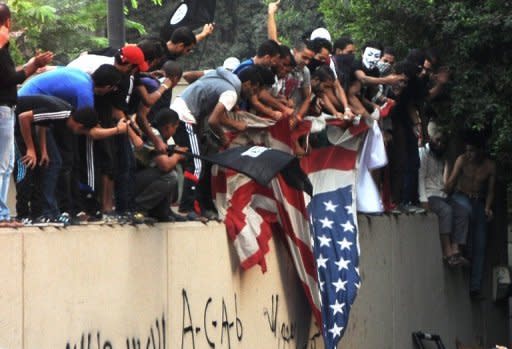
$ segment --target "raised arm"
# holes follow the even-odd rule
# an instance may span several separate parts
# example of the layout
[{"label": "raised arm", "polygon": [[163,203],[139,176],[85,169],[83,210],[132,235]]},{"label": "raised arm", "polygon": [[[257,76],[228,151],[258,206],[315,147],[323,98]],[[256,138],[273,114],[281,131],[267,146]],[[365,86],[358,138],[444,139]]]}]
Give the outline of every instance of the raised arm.
[{"label": "raised arm", "polygon": [[215,28],[215,24],[213,23],[208,23],[204,25],[202,30],[201,33],[197,34],[196,37],[196,41],[199,42],[205,39],[212,34],[213,34]]},{"label": "raised arm", "polygon": [[268,8],[268,19],[267,24],[268,38],[275,41],[279,43],[278,38],[277,26],[275,18],[275,15],[277,11],[279,6],[280,0],[277,1],[269,3]]}]

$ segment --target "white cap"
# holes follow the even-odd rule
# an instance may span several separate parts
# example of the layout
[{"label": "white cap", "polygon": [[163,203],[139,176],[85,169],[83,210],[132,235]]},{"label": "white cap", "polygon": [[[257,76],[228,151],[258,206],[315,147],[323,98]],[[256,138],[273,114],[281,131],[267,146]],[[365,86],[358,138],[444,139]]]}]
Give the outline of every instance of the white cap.
[{"label": "white cap", "polygon": [[332,42],[330,33],[329,32],[326,28],[323,28],[321,27],[316,29],[311,33],[310,40],[313,40],[317,38],[322,38],[327,40],[330,42]]},{"label": "white cap", "polygon": [[238,58],[234,57],[229,57],[224,61],[223,66],[226,70],[232,71],[236,69],[240,64],[240,60]]}]

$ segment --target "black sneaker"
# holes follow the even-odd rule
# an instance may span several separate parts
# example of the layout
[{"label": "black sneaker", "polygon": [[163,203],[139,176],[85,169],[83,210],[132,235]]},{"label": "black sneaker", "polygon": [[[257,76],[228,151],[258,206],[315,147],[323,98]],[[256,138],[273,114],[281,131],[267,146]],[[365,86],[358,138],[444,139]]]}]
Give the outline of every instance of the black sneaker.
[{"label": "black sneaker", "polygon": [[26,226],[28,226],[32,225],[33,221],[32,218],[28,217],[16,217],[16,220]]},{"label": "black sneaker", "polygon": [[32,226],[40,227],[44,227],[49,226],[52,220],[50,217],[44,216],[40,216],[36,218],[35,218],[32,223]]},{"label": "black sneaker", "polygon": [[218,221],[220,220],[218,214],[213,210],[205,210],[202,212],[202,216],[206,217],[209,220],[213,220]]},{"label": "black sneaker", "polygon": [[62,213],[54,219],[52,219],[52,221],[50,224],[53,226],[63,226],[65,227],[70,225],[71,223],[71,217],[69,213],[65,212]]}]

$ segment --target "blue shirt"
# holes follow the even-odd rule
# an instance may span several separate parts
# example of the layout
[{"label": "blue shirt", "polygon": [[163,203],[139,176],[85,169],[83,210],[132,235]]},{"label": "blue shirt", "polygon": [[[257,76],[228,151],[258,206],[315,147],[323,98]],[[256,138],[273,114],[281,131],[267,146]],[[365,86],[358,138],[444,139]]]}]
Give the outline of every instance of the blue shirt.
[{"label": "blue shirt", "polygon": [[71,104],[75,109],[88,108],[94,108],[94,84],[91,77],[87,73],[75,68],[62,67],[36,76],[25,83],[18,92],[18,96],[47,95],[57,97]]},{"label": "blue shirt", "polygon": [[246,60],[241,63],[240,64],[233,72],[233,73],[238,75],[241,71],[253,65],[254,65],[254,59],[252,58]]}]

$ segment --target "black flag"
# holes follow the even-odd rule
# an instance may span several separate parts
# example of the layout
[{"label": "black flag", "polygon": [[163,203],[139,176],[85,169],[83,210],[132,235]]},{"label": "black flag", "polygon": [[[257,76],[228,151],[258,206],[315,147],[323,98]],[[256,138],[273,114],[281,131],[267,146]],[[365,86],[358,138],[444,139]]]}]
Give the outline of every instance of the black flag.
[{"label": "black flag", "polygon": [[299,161],[295,156],[279,150],[258,146],[242,146],[228,149],[217,154],[206,156],[197,155],[185,152],[176,151],[176,152],[199,158],[206,161],[231,169],[244,174],[251,178],[261,185],[267,185],[276,175],[281,174],[288,185],[312,195],[312,185],[307,176],[300,167]]},{"label": "black flag", "polygon": [[193,30],[198,28],[207,23],[212,23],[214,19],[216,4],[216,0],[181,0],[174,8],[161,30],[161,37],[165,42],[169,40],[174,30],[180,27],[186,26]]}]

